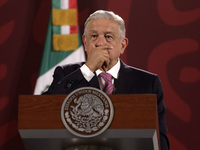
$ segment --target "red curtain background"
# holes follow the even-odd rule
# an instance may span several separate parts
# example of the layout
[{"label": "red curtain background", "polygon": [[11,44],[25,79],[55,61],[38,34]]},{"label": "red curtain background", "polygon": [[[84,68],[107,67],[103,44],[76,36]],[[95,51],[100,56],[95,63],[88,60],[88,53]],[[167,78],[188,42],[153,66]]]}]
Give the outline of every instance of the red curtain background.
[{"label": "red curtain background", "polygon": [[[194,0],[128,0],[124,1],[120,0],[78,0],[79,14],[79,22],[81,33],[83,33],[83,24],[88,15],[98,9],[111,10],[123,17],[125,19],[127,30],[127,35],[129,42],[126,52],[121,58],[130,65],[144,69],[158,74],[162,82],[165,96],[165,101],[167,108],[167,123],[169,132],[168,134],[172,150],[193,150],[200,149],[199,138],[200,132],[199,128],[200,124],[199,116],[200,112],[200,96],[199,96],[200,82],[200,0]],[[18,96],[21,94],[32,94],[34,89],[40,66],[51,7],[51,0],[1,0],[0,3],[0,150],[23,150],[23,145],[17,130],[17,118]]]}]

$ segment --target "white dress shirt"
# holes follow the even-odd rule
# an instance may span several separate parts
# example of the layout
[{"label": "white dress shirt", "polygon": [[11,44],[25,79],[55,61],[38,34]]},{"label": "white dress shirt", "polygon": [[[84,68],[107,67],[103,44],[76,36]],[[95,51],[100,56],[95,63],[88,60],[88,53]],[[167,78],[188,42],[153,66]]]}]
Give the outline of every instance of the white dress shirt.
[{"label": "white dress shirt", "polygon": [[[118,77],[118,75],[120,67],[120,61],[118,58],[118,61],[111,69],[106,72],[107,73],[111,74],[112,76],[112,84],[114,84],[114,79],[117,79]],[[85,79],[89,82],[95,75],[88,67],[84,64],[80,69]],[[99,83],[101,89],[101,91],[105,82],[103,78],[98,75],[102,72],[99,68],[96,72],[96,73]]]}]

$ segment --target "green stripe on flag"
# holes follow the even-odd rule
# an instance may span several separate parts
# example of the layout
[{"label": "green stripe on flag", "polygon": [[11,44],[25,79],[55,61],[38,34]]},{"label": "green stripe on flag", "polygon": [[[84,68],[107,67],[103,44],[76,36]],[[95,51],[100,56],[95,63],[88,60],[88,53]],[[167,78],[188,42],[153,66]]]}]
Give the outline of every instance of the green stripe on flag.
[{"label": "green stripe on flag", "polygon": [[55,34],[61,34],[61,26],[58,26],[52,25],[54,35]]},{"label": "green stripe on flag", "polygon": [[59,9],[61,9],[61,4],[60,0],[52,0],[52,8]]}]

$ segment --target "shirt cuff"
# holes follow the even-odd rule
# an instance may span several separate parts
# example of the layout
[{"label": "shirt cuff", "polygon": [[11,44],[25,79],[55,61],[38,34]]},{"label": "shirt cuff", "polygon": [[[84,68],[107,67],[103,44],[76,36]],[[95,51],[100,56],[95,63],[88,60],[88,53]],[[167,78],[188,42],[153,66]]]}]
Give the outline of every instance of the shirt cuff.
[{"label": "shirt cuff", "polygon": [[88,82],[93,78],[95,74],[84,64],[80,69],[84,77]]}]

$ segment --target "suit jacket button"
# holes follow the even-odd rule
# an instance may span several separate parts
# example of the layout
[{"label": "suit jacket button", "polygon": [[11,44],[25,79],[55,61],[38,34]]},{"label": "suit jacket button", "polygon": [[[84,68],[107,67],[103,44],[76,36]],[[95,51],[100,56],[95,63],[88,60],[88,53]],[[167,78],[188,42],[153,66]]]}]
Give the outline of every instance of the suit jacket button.
[{"label": "suit jacket button", "polygon": [[73,85],[70,83],[68,83],[67,86],[69,88]]}]

